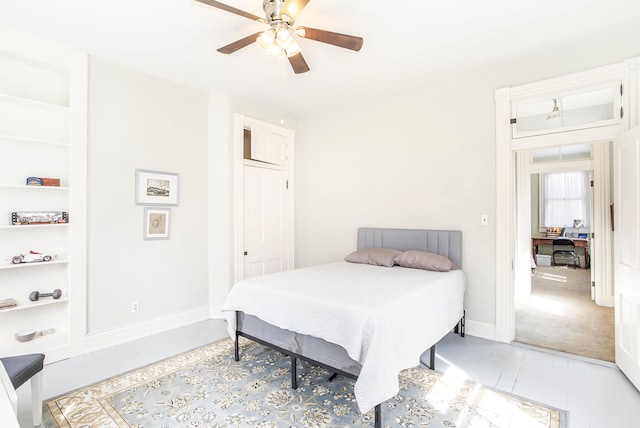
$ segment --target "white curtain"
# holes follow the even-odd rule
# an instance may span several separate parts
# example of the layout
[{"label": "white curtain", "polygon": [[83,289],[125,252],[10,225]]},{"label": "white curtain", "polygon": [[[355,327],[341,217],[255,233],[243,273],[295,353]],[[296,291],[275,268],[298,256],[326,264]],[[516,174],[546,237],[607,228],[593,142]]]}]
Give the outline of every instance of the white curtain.
[{"label": "white curtain", "polygon": [[578,219],[582,221],[582,227],[590,227],[590,196],[589,173],[585,171],[574,172],[554,173],[542,174],[543,210],[543,227],[574,227],[574,220]]}]

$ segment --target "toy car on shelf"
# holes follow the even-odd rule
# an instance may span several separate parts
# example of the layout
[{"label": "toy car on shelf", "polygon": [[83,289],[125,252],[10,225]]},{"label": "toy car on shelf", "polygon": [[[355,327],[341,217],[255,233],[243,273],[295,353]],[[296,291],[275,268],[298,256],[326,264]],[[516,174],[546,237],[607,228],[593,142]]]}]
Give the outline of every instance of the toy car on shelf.
[{"label": "toy car on shelf", "polygon": [[52,260],[56,255],[45,252],[40,252],[31,250],[29,253],[23,254],[19,254],[6,261],[8,261],[13,264],[29,263],[36,262],[47,262]]}]

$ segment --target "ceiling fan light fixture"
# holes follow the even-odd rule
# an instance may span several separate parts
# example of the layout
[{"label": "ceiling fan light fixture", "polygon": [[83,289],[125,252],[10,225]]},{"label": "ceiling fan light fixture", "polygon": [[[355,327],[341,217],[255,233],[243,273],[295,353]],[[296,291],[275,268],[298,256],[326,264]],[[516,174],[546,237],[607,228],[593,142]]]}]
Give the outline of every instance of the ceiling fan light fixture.
[{"label": "ceiling fan light fixture", "polygon": [[285,49],[291,46],[295,41],[291,32],[288,28],[284,27],[279,27],[276,33],[275,43],[281,48]]},{"label": "ceiling fan light fixture", "polygon": [[275,40],[276,36],[274,31],[270,29],[270,30],[265,31],[258,36],[257,41],[258,44],[264,49],[268,51],[275,45]]},{"label": "ceiling fan light fixture", "polygon": [[270,55],[277,57],[281,57],[285,55],[289,57],[296,55],[301,51],[299,46],[295,40],[293,31],[287,26],[275,26],[260,34],[257,38],[258,45],[266,51]]},{"label": "ceiling fan light fixture", "polygon": [[296,55],[301,52],[301,50],[298,44],[294,41],[293,42],[289,47],[288,47],[284,49],[285,53],[287,57],[291,57]]},{"label": "ceiling fan light fixture", "polygon": [[278,58],[283,56],[283,49],[274,44],[267,52],[270,55]]}]

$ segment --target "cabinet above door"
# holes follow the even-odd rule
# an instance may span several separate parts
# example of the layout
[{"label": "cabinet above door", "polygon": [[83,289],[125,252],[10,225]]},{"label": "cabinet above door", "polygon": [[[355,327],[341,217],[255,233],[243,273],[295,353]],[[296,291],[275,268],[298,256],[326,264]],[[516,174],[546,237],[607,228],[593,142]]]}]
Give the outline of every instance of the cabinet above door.
[{"label": "cabinet above door", "polygon": [[245,149],[244,158],[281,166],[286,166],[287,162],[287,146],[288,136],[283,134],[273,127],[266,124],[259,126],[254,125],[244,129]]}]

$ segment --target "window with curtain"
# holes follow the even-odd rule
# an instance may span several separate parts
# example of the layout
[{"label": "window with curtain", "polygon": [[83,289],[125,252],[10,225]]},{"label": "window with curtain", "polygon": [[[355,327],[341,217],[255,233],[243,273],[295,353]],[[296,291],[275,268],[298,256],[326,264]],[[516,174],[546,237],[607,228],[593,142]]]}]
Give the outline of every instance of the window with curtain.
[{"label": "window with curtain", "polygon": [[582,220],[582,227],[590,227],[590,192],[589,173],[585,171],[572,172],[550,173],[540,174],[541,208],[541,227],[574,227],[574,220]]}]

